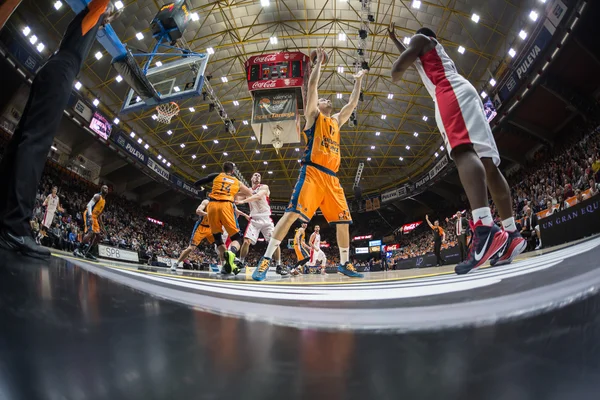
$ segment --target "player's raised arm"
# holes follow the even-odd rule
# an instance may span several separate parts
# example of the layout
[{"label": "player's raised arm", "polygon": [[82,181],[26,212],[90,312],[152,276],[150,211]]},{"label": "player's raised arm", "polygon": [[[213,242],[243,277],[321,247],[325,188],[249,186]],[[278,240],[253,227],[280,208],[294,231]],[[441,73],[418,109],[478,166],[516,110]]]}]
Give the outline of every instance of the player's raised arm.
[{"label": "player's raised arm", "polygon": [[349,100],[348,104],[344,106],[338,114],[333,115],[333,118],[336,118],[340,127],[347,122],[351,115],[354,109],[357,107],[360,95],[361,89],[362,80],[368,70],[360,70],[357,74],[353,75],[355,81],[353,90]]},{"label": "player's raised arm", "polygon": [[269,196],[270,192],[268,186],[266,185],[261,185],[258,192],[254,194],[251,196],[239,201],[236,201],[236,204],[243,204],[251,202],[255,202],[264,199]]},{"label": "player's raised arm", "polygon": [[305,116],[306,120],[306,127],[309,128],[313,125],[314,121],[318,114],[318,85],[320,80],[321,68],[325,58],[325,51],[322,47],[317,50],[317,60],[309,78],[307,90],[307,96]]},{"label": "player's raised arm", "polygon": [[417,59],[421,54],[424,47],[430,43],[430,39],[423,35],[414,35],[411,40],[410,43],[406,49],[394,63],[391,72],[392,81],[396,82],[400,80],[407,69],[412,66]]},{"label": "player's raised arm", "polygon": [[434,228],[433,224],[430,222],[429,217],[430,216],[426,215],[426,221],[432,230]]},{"label": "player's raised arm", "polygon": [[407,49],[405,45],[397,39],[395,32],[395,23],[392,22],[388,28],[388,30],[387,28],[389,38],[390,38],[397,48],[401,53],[405,51]]},{"label": "player's raised arm", "polygon": [[211,174],[210,174],[205,177],[201,178],[194,183],[195,186],[198,187],[207,183],[209,183],[213,181],[220,173],[213,173]]}]

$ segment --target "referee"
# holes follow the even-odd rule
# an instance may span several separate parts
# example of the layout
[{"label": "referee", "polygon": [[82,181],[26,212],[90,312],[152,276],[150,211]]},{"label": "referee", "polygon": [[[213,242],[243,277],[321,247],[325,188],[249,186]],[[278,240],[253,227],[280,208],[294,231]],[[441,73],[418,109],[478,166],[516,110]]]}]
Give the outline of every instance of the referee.
[{"label": "referee", "polygon": [[37,189],[50,148],[72,91],[74,81],[96,38],[96,33],[101,25],[109,23],[119,14],[109,0],[92,0],[85,9],[78,14],[68,26],[58,50],[38,72],[31,86],[30,94],[21,119],[7,147],[5,155],[0,164],[0,186],[3,190],[0,196],[0,248],[15,251],[27,256],[44,259],[50,256],[49,250],[37,245],[32,236],[29,221],[31,217]]},{"label": "referee", "polygon": [[443,229],[439,225],[439,220],[435,220],[433,225],[430,221],[428,215],[426,215],[426,219],[428,224],[433,231],[434,237],[434,251],[436,258],[437,266],[442,266],[445,262],[441,255],[441,246],[443,242],[445,242],[446,237]]}]

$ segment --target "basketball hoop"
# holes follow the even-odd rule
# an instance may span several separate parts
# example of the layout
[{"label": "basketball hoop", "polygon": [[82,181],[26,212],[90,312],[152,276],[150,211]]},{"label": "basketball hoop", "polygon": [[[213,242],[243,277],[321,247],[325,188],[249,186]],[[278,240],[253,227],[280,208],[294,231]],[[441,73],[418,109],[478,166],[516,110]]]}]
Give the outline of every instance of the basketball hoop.
[{"label": "basketball hoop", "polygon": [[156,108],[158,118],[157,119],[158,122],[164,124],[169,124],[172,118],[178,114],[180,110],[179,106],[174,102],[159,104]]}]

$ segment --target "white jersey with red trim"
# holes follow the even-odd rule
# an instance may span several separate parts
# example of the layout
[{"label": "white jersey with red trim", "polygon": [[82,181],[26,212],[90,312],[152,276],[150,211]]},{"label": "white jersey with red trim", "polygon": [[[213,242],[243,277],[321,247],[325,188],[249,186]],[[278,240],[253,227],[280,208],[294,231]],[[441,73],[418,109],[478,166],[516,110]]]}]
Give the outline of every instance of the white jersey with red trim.
[{"label": "white jersey with red trim", "polygon": [[47,207],[47,212],[52,213],[54,213],[57,209],[59,202],[59,197],[58,195],[54,196],[51,194],[47,197],[46,201]]},{"label": "white jersey with red trim", "polygon": [[[248,203],[250,208],[250,215],[252,218],[259,217],[267,217],[271,215],[270,200],[269,201],[270,191],[267,191],[267,196],[264,198],[257,201],[251,202]],[[253,194],[257,194],[263,185],[259,184],[258,186],[252,188]]]},{"label": "white jersey with red trim", "polygon": [[319,233],[313,233],[312,247],[316,250],[319,250],[320,248],[320,241],[321,241]]}]

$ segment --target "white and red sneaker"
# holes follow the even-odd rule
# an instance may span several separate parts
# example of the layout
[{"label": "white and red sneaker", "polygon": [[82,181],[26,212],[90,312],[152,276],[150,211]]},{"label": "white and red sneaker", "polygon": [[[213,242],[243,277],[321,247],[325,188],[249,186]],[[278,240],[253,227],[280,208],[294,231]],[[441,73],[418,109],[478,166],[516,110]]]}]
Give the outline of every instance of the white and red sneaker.
[{"label": "white and red sneaker", "polygon": [[507,242],[504,247],[499,250],[490,260],[490,266],[498,266],[510,264],[516,256],[520,254],[526,249],[527,245],[527,241],[521,235],[518,231],[510,232]]},{"label": "white and red sneaker", "polygon": [[489,226],[485,226],[479,222],[473,226],[473,237],[467,258],[466,260],[458,264],[455,268],[455,272],[459,275],[466,274],[478,268],[484,264],[500,250],[508,241],[509,234],[495,225]]}]

